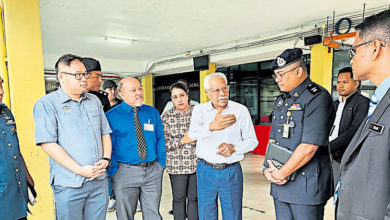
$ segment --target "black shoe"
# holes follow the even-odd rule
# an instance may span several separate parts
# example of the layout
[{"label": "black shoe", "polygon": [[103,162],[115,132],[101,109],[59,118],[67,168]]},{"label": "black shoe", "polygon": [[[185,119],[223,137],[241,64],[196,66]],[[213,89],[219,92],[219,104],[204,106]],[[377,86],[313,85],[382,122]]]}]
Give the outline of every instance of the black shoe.
[{"label": "black shoe", "polygon": [[171,215],[173,215],[173,210],[170,210],[168,213]]}]

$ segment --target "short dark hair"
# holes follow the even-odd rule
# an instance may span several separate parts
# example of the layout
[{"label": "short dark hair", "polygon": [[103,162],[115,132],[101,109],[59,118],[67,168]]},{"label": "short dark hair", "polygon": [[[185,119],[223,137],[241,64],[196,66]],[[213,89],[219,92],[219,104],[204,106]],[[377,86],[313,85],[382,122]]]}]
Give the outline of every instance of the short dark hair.
[{"label": "short dark hair", "polygon": [[338,77],[341,73],[346,73],[346,72],[350,73],[350,76],[353,80],[353,71],[351,67],[345,67],[341,69],[340,69],[338,73]]},{"label": "short dark hair", "polygon": [[76,55],[70,54],[66,54],[62,56],[58,59],[58,60],[55,65],[55,69],[57,74],[59,73],[58,70],[59,72],[58,68],[59,64],[64,64],[62,65],[70,66],[70,63],[74,61],[75,60],[80,60],[78,61],[82,62],[82,57]]},{"label": "short dark hair", "polygon": [[305,73],[307,73],[307,65],[303,58],[302,57],[299,61],[299,64],[302,68]]},{"label": "short dark hair", "polygon": [[169,90],[171,94],[172,92],[172,90],[176,88],[177,89],[182,89],[188,96],[188,91],[187,86],[181,83],[176,83],[178,82],[174,83],[170,86]]},{"label": "short dark hair", "polygon": [[[338,77],[341,73],[350,73],[350,77],[355,81],[355,79],[353,77],[353,69],[350,67],[345,67],[341,69],[340,69],[338,73]],[[361,86],[361,82],[362,81],[358,80],[359,84],[357,88],[359,90]]]},{"label": "short dark hair", "polygon": [[364,21],[355,27],[355,30],[359,32],[359,36],[361,39],[370,40],[379,40],[385,42],[390,42],[390,9],[381,12],[377,14],[371,16],[364,19]]}]

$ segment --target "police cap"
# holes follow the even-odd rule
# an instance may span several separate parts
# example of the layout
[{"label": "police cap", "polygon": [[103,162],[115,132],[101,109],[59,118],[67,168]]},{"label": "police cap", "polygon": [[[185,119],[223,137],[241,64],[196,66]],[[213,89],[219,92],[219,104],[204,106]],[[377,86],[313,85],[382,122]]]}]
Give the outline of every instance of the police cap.
[{"label": "police cap", "polygon": [[272,62],[271,66],[271,70],[275,71],[273,70],[281,69],[290,65],[296,62],[301,59],[302,59],[302,54],[303,54],[302,50],[298,48],[293,48],[295,49],[287,49],[282,53]]},{"label": "police cap", "polygon": [[101,71],[101,67],[99,61],[95,59],[86,57],[81,59],[83,60],[82,61],[85,66],[85,67],[88,72],[93,71]]}]

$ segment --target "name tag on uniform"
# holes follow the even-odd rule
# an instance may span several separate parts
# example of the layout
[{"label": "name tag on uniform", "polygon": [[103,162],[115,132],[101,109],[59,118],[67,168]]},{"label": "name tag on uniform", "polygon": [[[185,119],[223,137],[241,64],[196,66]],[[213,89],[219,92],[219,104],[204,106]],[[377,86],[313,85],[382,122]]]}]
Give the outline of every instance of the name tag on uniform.
[{"label": "name tag on uniform", "polygon": [[145,123],[144,126],[144,130],[147,131],[154,131],[154,125],[153,124]]},{"label": "name tag on uniform", "polygon": [[370,131],[380,134],[382,134],[384,129],[384,126],[382,125],[371,122],[368,128]]}]

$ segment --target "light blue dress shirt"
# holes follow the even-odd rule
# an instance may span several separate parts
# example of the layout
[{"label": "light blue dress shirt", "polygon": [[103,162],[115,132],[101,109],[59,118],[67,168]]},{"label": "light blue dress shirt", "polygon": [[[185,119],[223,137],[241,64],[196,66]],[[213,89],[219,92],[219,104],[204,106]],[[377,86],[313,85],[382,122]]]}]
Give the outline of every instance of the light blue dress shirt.
[{"label": "light blue dress shirt", "polygon": [[[100,101],[95,95],[87,93],[82,93],[80,101],[73,100],[60,89],[43,97],[36,102],[33,112],[35,123],[35,138],[37,146],[43,143],[58,143],[67,153],[74,160],[81,166],[89,165],[93,165],[103,157],[102,136],[109,134],[111,131]],[[88,178],[76,174],[62,166],[50,157],[50,184],[68,187],[80,187]],[[97,179],[105,179],[105,174]]]},{"label": "light blue dress shirt", "polygon": [[380,85],[380,86],[376,88],[375,93],[376,98],[378,99],[378,104],[380,101],[386,93],[387,91],[390,87],[390,77],[389,77],[383,81]]}]

